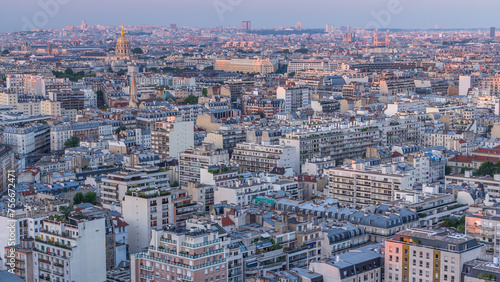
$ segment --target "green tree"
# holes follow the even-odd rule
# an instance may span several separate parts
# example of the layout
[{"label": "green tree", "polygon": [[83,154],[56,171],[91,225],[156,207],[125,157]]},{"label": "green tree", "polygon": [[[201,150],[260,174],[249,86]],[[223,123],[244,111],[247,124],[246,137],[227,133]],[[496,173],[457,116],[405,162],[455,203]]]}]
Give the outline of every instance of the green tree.
[{"label": "green tree", "polygon": [[496,174],[500,174],[500,161],[496,163],[494,163],[490,161],[485,161],[474,173],[474,175],[479,176],[489,176],[493,177]]},{"label": "green tree", "polygon": [[445,175],[450,175],[452,171],[452,168],[450,166],[446,165],[445,168]]},{"label": "green tree", "polygon": [[71,75],[70,76],[74,75],[74,71],[70,68],[68,68],[65,70],[65,74],[67,75]]},{"label": "green tree", "polygon": [[310,51],[308,49],[304,48],[301,48],[297,49],[293,52],[298,53],[306,54]]},{"label": "green tree", "polygon": [[173,181],[175,182],[172,182],[170,186],[173,187],[178,187],[179,185],[178,181]]},{"label": "green tree", "polygon": [[120,69],[117,73],[118,76],[120,76],[124,75],[127,71],[124,69]]},{"label": "green tree", "polygon": [[133,54],[143,54],[143,50],[141,48],[137,47],[138,48],[134,48],[132,51]]},{"label": "green tree", "polygon": [[288,74],[290,77],[294,77],[295,76],[295,72],[292,72]]},{"label": "green tree", "polygon": [[116,134],[118,134],[122,131],[124,131],[128,129],[126,127],[122,125],[123,126],[118,127],[115,131]]},{"label": "green tree", "polygon": [[2,54],[5,55],[6,55],[10,54],[10,51],[6,49],[4,50],[3,50]]},{"label": "green tree", "polygon": [[458,218],[454,216],[450,216],[450,217],[445,218],[442,223],[443,226],[450,227],[457,227],[459,224],[459,220]]},{"label": "green tree", "polygon": [[84,202],[84,197],[83,193],[79,192],[75,194],[73,198],[73,204],[76,205],[80,204],[80,203]]},{"label": "green tree", "polygon": [[265,118],[266,116],[264,112],[260,111],[259,110],[256,114],[260,116],[260,118]]},{"label": "green tree", "polygon": [[97,196],[95,192],[89,191],[84,196],[84,202],[86,203],[97,204]]},{"label": "green tree", "polygon": [[466,171],[474,170],[472,168],[466,167],[462,167],[460,172],[461,174],[465,174]]},{"label": "green tree", "polygon": [[208,89],[207,88],[203,88],[203,96],[206,97],[208,96]]},{"label": "green tree", "polygon": [[80,145],[80,138],[76,136],[72,136],[64,143],[64,147],[66,148],[70,148],[77,147]]},{"label": "green tree", "polygon": [[71,206],[61,206],[59,209],[59,210],[63,216],[65,220],[66,219],[67,219],[69,215],[70,215],[73,210],[73,207]]},{"label": "green tree", "polygon": [[198,102],[198,97],[197,97],[193,95],[189,95],[184,101],[184,104],[188,105],[191,104],[197,104]]}]

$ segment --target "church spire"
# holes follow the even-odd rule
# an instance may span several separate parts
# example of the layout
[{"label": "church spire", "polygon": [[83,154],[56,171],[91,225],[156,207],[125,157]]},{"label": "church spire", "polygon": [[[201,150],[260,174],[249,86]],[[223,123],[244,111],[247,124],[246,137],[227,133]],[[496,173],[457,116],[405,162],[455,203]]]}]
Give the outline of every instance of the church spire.
[{"label": "church spire", "polygon": [[122,24],[121,35],[122,36],[126,35],[125,34],[124,27]]},{"label": "church spire", "polygon": [[130,92],[129,107],[134,108],[138,107],[137,88],[135,77],[135,73],[132,73],[131,83],[130,88]]}]

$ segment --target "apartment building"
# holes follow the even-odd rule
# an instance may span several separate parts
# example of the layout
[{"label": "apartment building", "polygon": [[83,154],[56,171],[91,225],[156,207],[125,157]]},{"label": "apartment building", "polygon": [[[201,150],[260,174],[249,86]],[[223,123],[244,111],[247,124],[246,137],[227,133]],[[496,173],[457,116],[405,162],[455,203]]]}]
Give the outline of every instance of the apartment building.
[{"label": "apartment building", "polygon": [[379,245],[369,245],[339,255],[335,258],[330,258],[316,262],[312,262],[309,266],[309,270],[315,273],[320,273],[323,277],[323,281],[328,281],[349,282],[356,281],[383,282],[384,263],[384,256],[382,252],[383,246]]},{"label": "apartment building", "polygon": [[296,155],[295,150],[292,146],[272,145],[261,145],[250,143],[240,143],[235,146],[231,159],[231,162],[235,165],[239,167],[240,171],[261,172],[269,172],[274,167],[285,167],[283,168],[291,167],[297,174],[300,170],[300,165]]},{"label": "apartment building", "polygon": [[101,199],[102,205],[106,208],[110,208],[115,205],[119,205],[126,195],[130,190],[143,189],[150,187],[170,187],[169,171],[160,170],[159,167],[151,166],[153,167],[146,167],[134,169],[121,170],[121,171],[109,173],[101,179],[100,189],[101,193]]},{"label": "apartment building", "polygon": [[176,226],[181,227],[186,225],[186,221],[201,210],[201,206],[193,201],[192,197],[188,195],[187,191],[182,189],[147,189],[133,192],[131,191],[126,194],[123,201],[123,216],[126,222],[129,223],[128,230],[128,240],[130,253],[134,253],[139,252],[146,248],[151,238],[152,231],[156,228],[164,228],[168,226]]},{"label": "apartment building", "polygon": [[500,243],[500,239],[497,232],[500,226],[500,216],[494,214],[490,214],[479,212],[475,212],[477,213],[470,214],[466,216],[465,225],[465,234],[475,239],[485,245],[487,255],[491,255],[493,256],[498,255],[498,247]]},{"label": "apartment building", "polygon": [[402,100],[394,102],[394,103],[387,104],[387,107],[384,113],[389,116],[393,116],[398,113],[401,112],[424,113],[426,112],[426,109],[429,104],[429,102],[424,100],[402,99]]},{"label": "apartment building", "polygon": [[90,121],[88,122],[66,123],[56,124],[50,128],[50,147],[52,151],[62,150],[65,148],[64,144],[67,140],[73,136],[76,136],[80,138],[80,140],[87,139],[93,139],[95,140],[105,133],[109,133],[110,128],[110,124],[106,122],[100,121]]},{"label": "apartment building", "polygon": [[318,60],[293,60],[288,63],[287,73],[297,72],[303,70],[324,70],[325,66],[325,62]]},{"label": "apartment building", "polygon": [[73,281],[77,282],[96,281],[106,281],[106,241],[105,218],[89,218],[82,216],[74,215],[63,221],[56,219],[46,219],[42,221],[42,227],[40,231],[40,236],[35,238],[35,250],[33,255],[34,265],[33,275],[35,279],[55,281]]},{"label": "apartment building", "polygon": [[14,92],[8,91],[9,92],[4,92],[0,93],[0,105],[6,106],[8,105],[13,106],[17,106],[18,104],[18,94]]},{"label": "apartment building", "polygon": [[295,131],[285,135],[280,138],[280,145],[295,147],[295,154],[300,157],[300,165],[304,164],[307,160],[314,158],[323,158],[329,156],[335,160],[339,165],[345,158],[354,158],[361,157],[366,151],[366,147],[374,146],[378,145],[380,134],[379,129],[375,127],[355,127],[342,129],[333,127],[324,127],[319,129]]},{"label": "apartment building", "polygon": [[424,135],[424,129],[422,125],[422,122],[413,115],[402,114],[399,118],[395,119],[389,119],[383,122],[378,126],[381,132],[381,142],[384,146],[397,145],[412,143],[420,143]]},{"label": "apartment building", "polygon": [[152,281],[227,281],[227,264],[225,251],[218,233],[210,229],[202,229],[197,225],[190,225],[189,222],[186,228],[180,228],[172,227],[153,229],[149,248],[147,251],[138,253],[131,256],[131,277],[133,281],[143,282]]},{"label": "apartment building", "polygon": [[211,143],[215,145],[215,149],[222,149],[228,151],[230,155],[232,154],[234,149],[238,143],[246,142],[246,134],[245,130],[233,128],[230,126],[223,125],[217,130],[208,133],[203,142],[206,143]]},{"label": "apartment building", "polygon": [[24,127],[5,127],[3,134],[3,140],[4,144],[11,146],[16,153],[21,154],[28,154],[37,151],[49,150],[50,140],[49,138],[50,134],[50,127],[46,124],[36,124],[31,124]]},{"label": "apartment building", "polygon": [[284,100],[280,99],[274,99],[261,97],[249,96],[245,96],[242,107],[243,107],[243,111],[245,115],[253,115],[257,114],[262,113],[267,117],[271,117],[283,111],[284,105]]},{"label": "apartment building", "polygon": [[221,60],[219,59],[215,61],[214,70],[220,70],[228,72],[258,73],[264,73],[262,74],[271,73],[275,71],[273,63],[267,58],[260,58],[258,59],[239,59]]},{"label": "apartment building", "polygon": [[170,158],[178,158],[179,154],[189,148],[194,146],[194,122],[190,121],[184,122],[156,122],[155,129],[151,131],[151,144],[152,152],[158,154],[162,160]]},{"label": "apartment building", "polygon": [[40,102],[41,112],[42,115],[49,115],[56,116],[60,116],[62,115],[61,102],[48,100],[44,100]]},{"label": "apartment building", "polygon": [[204,144],[198,148],[190,148],[179,154],[179,182],[181,186],[186,186],[188,182],[200,182],[200,168],[207,168],[210,166],[220,164],[227,164],[229,161],[229,155],[227,151],[221,149],[215,150],[213,144]]},{"label": "apartment building", "polygon": [[66,109],[73,109],[80,110],[85,108],[85,93],[82,91],[62,90],[64,91],[49,91],[48,96],[51,101],[61,102],[61,108]]},{"label": "apartment building", "polygon": [[377,205],[389,202],[396,199],[396,192],[402,190],[411,190],[414,184],[414,180],[411,174],[398,171],[394,165],[385,165],[378,169],[374,169],[366,170],[361,167],[355,169],[345,168],[331,168],[328,172],[329,179],[328,190],[328,196],[336,199],[342,204],[347,205],[352,207]]},{"label": "apartment building", "polygon": [[374,84],[378,86],[381,93],[389,95],[394,95],[404,93],[414,93],[416,89],[415,85],[414,78],[410,76],[404,76],[400,77],[392,76],[394,77],[376,78],[374,80]]},{"label": "apartment building", "polygon": [[[209,185],[191,182],[188,182],[187,186],[183,187],[193,199],[195,203],[196,201],[202,208],[202,210],[208,212],[210,208],[214,203],[214,193],[215,185]],[[206,170],[203,167],[202,170]]]},{"label": "apartment building", "polygon": [[[12,178],[14,172],[18,171],[18,169],[14,151],[12,148],[4,145],[0,145],[0,184],[2,188],[0,190],[0,194],[3,194],[9,188],[8,184],[15,180]],[[17,178],[15,181],[19,181]],[[9,177],[10,173],[12,176]]]},{"label": "apartment building", "polygon": [[280,99],[284,101],[284,105],[283,108],[284,112],[288,112],[297,111],[297,109],[307,107],[309,104],[309,88],[305,87],[277,87],[277,99]]},{"label": "apartment building", "polygon": [[[5,264],[9,266],[9,270],[12,269],[13,273],[18,276],[24,281],[29,282],[34,282],[35,280],[33,273],[33,258],[34,238],[22,238],[20,244],[15,245],[11,246],[5,246],[4,249],[5,256],[4,257]],[[14,263],[13,266],[9,264]]]},{"label": "apartment building", "polygon": [[305,174],[316,176],[321,176],[325,175],[329,168],[332,168],[336,166],[336,160],[333,159],[329,156],[325,157],[319,158],[313,158],[306,161],[301,167],[301,172]]},{"label": "apartment building", "polygon": [[480,257],[483,247],[477,240],[461,234],[451,234],[446,231],[415,229],[409,229],[396,234],[393,239],[390,239],[385,242],[385,281],[391,282],[398,281],[418,281],[422,280],[437,281],[452,281],[456,282],[461,281],[461,274],[464,263]]},{"label": "apartment building", "polygon": [[234,184],[231,183],[226,186],[218,186],[214,191],[214,203],[220,203],[225,201],[228,203],[238,205],[247,205],[251,203],[254,197],[263,194],[268,194],[275,190],[273,188],[268,182],[263,182],[260,178],[256,179],[251,179],[243,178],[243,180],[239,180]]}]

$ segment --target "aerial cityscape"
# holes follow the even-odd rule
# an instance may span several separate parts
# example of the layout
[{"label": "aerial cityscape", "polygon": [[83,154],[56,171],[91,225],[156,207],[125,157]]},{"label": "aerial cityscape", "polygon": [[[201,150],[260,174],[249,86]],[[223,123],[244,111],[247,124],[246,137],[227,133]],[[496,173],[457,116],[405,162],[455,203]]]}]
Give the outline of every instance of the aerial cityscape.
[{"label": "aerial cityscape", "polygon": [[[414,8],[409,1],[390,0],[383,4],[360,8],[360,17],[351,21],[340,16],[319,27],[330,4],[321,2],[317,18],[306,4],[302,12],[269,18],[256,5],[240,0],[217,0],[194,7],[191,16],[180,3],[173,3],[167,18],[160,18],[152,6],[150,25],[145,15],[127,21],[126,7],[119,7],[107,18],[100,18],[112,4],[93,1],[50,0],[31,6],[23,17],[16,3],[0,29],[0,269],[0,281],[111,282],[177,281],[182,282],[477,282],[500,281],[500,32],[493,26],[483,26],[488,20],[438,18],[433,10],[419,26],[408,10]],[[352,13],[352,5],[343,4],[333,13]],[[200,25],[202,8],[213,18]],[[500,4],[494,3],[484,15],[489,18]],[[268,9],[280,9],[270,3]]]}]

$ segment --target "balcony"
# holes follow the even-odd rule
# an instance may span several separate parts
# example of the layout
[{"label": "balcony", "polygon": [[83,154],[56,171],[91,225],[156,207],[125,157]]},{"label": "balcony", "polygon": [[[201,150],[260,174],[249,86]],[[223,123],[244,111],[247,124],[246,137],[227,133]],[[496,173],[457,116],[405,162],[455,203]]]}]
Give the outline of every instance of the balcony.
[{"label": "balcony", "polygon": [[140,277],[145,279],[152,280],[153,280],[153,277],[151,276],[146,275],[142,274],[141,273]]},{"label": "balcony", "polygon": [[190,281],[193,281],[193,277],[181,275],[179,275],[179,278]]},{"label": "balcony", "polygon": [[72,250],[73,247],[69,244],[68,245],[64,245],[58,242],[54,242],[50,241],[49,240],[45,241],[37,237],[34,239],[38,242],[39,242],[51,245],[56,247],[63,248],[68,250]]},{"label": "balcony", "polygon": [[223,252],[223,249],[217,249],[219,250],[208,252],[207,252],[197,255],[191,255],[184,253],[179,253],[179,255],[185,257],[193,259],[197,259],[199,258],[208,256],[218,254]]},{"label": "balcony", "polygon": [[153,261],[161,262],[166,264],[174,266],[181,267],[193,270],[197,270],[206,267],[219,264],[226,262],[226,260],[224,259],[195,266],[188,265],[177,262],[165,260],[160,258],[152,257],[148,255],[145,253],[138,253],[137,255],[136,253],[136,258],[142,258],[147,259]]},{"label": "balcony", "polygon": [[182,246],[185,246],[191,248],[196,248],[206,246],[212,244],[214,244],[220,242],[220,239],[215,239],[217,240],[209,241],[205,242],[196,244],[182,243]]},{"label": "balcony", "polygon": [[161,241],[173,244],[177,244],[177,241],[175,240],[173,240],[162,238],[159,240]]},{"label": "balcony", "polygon": [[144,265],[140,265],[140,269],[146,270],[149,271],[153,271],[153,269],[154,268],[150,267]]}]

